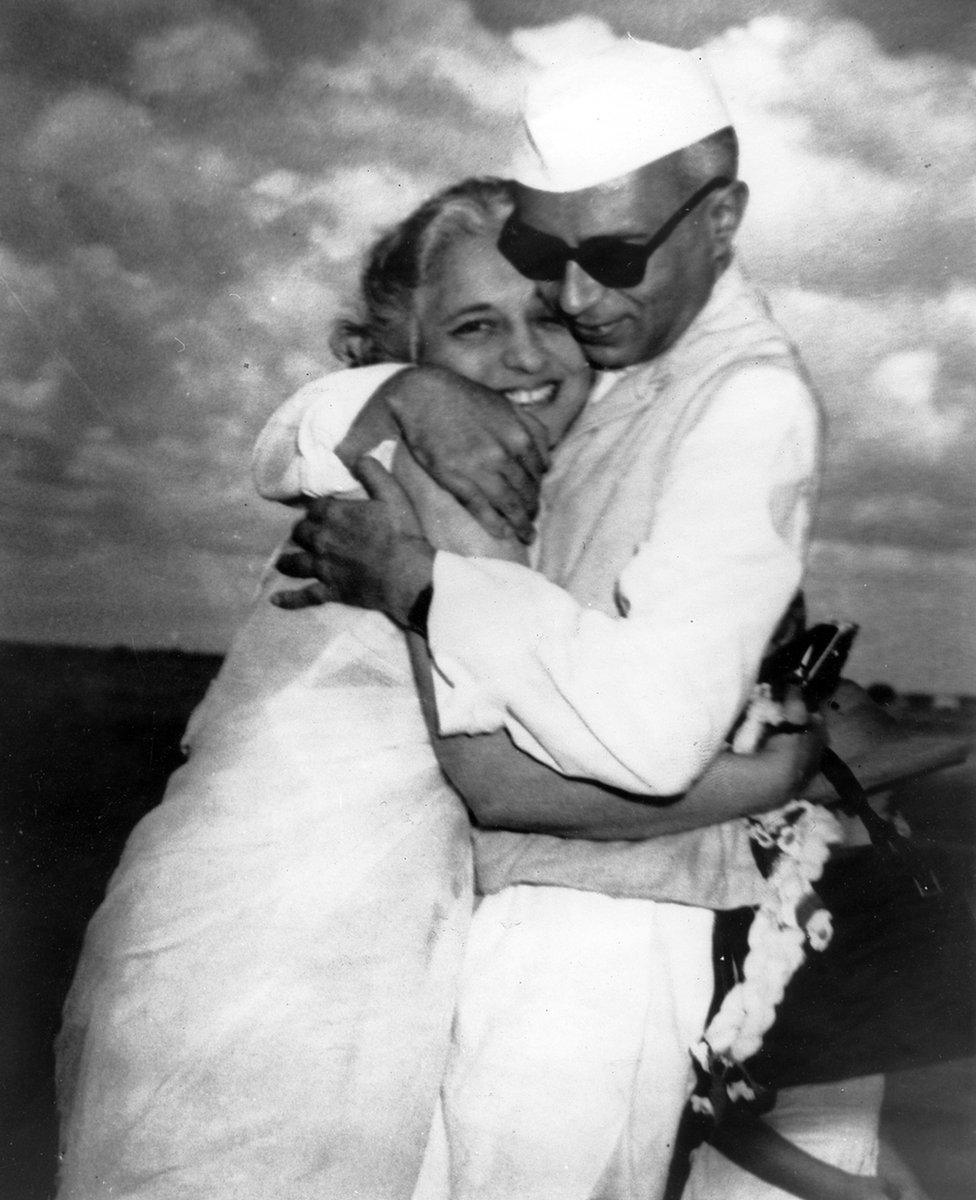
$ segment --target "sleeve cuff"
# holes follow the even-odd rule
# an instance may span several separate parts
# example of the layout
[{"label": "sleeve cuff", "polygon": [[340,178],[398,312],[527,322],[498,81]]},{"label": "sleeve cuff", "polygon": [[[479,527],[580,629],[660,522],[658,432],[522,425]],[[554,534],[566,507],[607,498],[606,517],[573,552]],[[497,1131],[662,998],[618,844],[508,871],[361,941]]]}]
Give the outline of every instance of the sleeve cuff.
[{"label": "sleeve cuff", "polygon": [[375,390],[409,364],[393,363],[337,371],[305,386],[275,412],[258,437],[253,456],[252,471],[258,492],[268,499],[287,500],[355,489],[358,484],[334,452]]},{"label": "sleeve cuff", "polygon": [[364,406],[379,387],[405,368],[405,364],[383,364],[351,371],[342,389],[333,392],[326,403],[317,403],[306,410],[297,432],[297,447],[301,476],[301,489],[304,495],[317,496],[358,488],[359,484],[334,452],[343,440]]},{"label": "sleeve cuff", "polygon": [[465,603],[463,585],[458,589],[452,556],[439,552],[435,555],[432,575],[433,595],[428,617],[429,641],[433,662],[433,681],[440,733],[444,736],[463,733],[474,734],[495,732],[505,726],[506,708],[465,667],[455,656],[435,649],[435,645],[442,640],[443,631],[451,626],[451,614]]},{"label": "sleeve cuff", "polygon": [[[442,647],[458,637],[462,644],[480,635],[492,643],[491,617],[479,608],[479,597],[494,570],[500,570],[503,580],[514,586],[517,596],[519,582],[542,583],[541,578],[522,565],[491,560],[473,560],[441,551],[434,557],[433,594],[428,621],[428,639],[433,661],[433,681],[439,728],[441,735],[491,733],[506,727],[517,746],[546,766],[559,771],[558,763],[536,736],[512,715],[505,698],[497,689],[487,686],[454,654]],[[465,624],[463,614],[474,613],[476,628]]]}]

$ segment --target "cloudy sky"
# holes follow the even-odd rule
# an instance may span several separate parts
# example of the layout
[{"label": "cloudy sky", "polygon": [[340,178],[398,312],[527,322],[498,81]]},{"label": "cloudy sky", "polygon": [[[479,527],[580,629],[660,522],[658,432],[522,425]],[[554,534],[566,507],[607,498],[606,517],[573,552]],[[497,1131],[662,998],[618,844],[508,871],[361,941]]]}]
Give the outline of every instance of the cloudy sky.
[{"label": "cloudy sky", "polygon": [[743,259],[800,345],[830,416],[829,462],[809,590],[816,616],[849,615],[865,626],[854,673],[907,688],[976,693],[976,271],[973,218],[976,211],[976,33],[970,0],[778,0],[381,0],[5,0],[0,18],[0,307],[0,570],[0,637],[222,650],[261,565],[290,518],[250,493],[248,448],[267,414],[297,386],[332,367],[325,344],[331,320],[348,299],[360,248],[432,189],[471,171],[501,170],[521,75],[567,40],[627,32],[688,47],[703,42],[739,126],[753,198],[742,240]]}]

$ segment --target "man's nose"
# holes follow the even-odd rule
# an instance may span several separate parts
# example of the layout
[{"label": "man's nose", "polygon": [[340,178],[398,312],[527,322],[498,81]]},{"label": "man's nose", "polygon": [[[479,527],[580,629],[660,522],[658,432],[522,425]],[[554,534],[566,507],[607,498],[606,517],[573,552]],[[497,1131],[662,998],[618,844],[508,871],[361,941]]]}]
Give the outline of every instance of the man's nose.
[{"label": "man's nose", "polygon": [[563,312],[571,316],[576,316],[592,306],[601,296],[605,289],[583,270],[577,262],[571,260],[567,264],[559,294],[559,305]]},{"label": "man's nose", "polygon": [[531,374],[541,370],[545,362],[545,353],[536,333],[528,325],[512,330],[503,351],[503,363],[509,369]]}]

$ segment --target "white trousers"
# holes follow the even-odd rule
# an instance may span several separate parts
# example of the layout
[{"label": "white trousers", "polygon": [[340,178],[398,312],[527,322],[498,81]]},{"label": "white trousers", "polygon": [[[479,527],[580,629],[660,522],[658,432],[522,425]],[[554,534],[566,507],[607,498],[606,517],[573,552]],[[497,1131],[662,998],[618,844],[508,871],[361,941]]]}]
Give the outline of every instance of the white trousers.
[{"label": "white trousers", "polygon": [[475,914],[464,963],[451,1057],[443,1092],[443,1127],[435,1130],[416,1200],[656,1200],[664,1186],[678,1121],[691,1086],[689,1048],[702,1029],[712,990],[711,911],[643,900],[619,899],[561,888],[517,886],[485,899]]}]

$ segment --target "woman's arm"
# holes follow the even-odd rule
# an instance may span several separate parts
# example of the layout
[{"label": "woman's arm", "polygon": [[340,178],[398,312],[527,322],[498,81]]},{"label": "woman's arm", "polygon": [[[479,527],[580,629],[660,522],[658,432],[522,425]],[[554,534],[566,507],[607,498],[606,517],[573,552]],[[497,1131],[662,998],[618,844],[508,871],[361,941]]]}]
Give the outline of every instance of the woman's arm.
[{"label": "woman's arm", "polygon": [[424,537],[437,550],[448,550],[459,555],[488,557],[526,564],[527,553],[524,545],[514,537],[497,537],[485,528],[448,492],[437,484],[402,443],[398,443],[393,456],[392,473],[409,497]]},{"label": "woman's arm", "polygon": [[775,808],[797,792],[815,769],[822,746],[819,731],[771,737],[766,748],[754,755],[720,754],[687,793],[676,797],[650,799],[584,780],[565,778],[516,748],[506,733],[441,737],[438,733],[429,654],[424,640],[410,634],[410,649],[417,685],[434,752],[443,772],[464,800],[475,822],[482,828],[544,833],[589,840],[637,840],[719,824],[732,818]]}]

